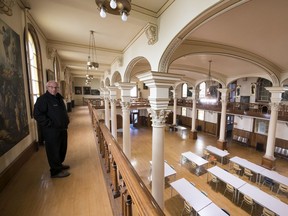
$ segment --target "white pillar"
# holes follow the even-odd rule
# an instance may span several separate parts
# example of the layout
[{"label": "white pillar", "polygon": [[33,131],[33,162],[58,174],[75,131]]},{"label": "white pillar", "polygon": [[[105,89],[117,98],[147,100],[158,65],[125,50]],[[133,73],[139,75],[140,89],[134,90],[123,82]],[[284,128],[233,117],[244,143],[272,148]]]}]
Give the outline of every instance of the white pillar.
[{"label": "white pillar", "polygon": [[173,108],[173,125],[176,125],[177,109],[177,97],[176,90],[170,90],[173,94],[173,101],[174,99]]},{"label": "white pillar", "polygon": [[169,87],[175,83],[180,81],[180,76],[175,74],[162,73],[158,72],[147,72],[137,76],[139,80],[144,82],[149,88],[150,93],[149,100],[151,108],[147,111],[151,112],[153,125],[152,123],[153,130],[152,139],[152,194],[155,199],[160,207],[160,208],[164,209],[164,189],[165,185],[164,176],[164,132],[165,134],[164,128],[167,115],[167,111],[164,111],[167,109],[169,102]]},{"label": "white pillar", "polygon": [[226,143],[226,139],[225,135],[226,131],[226,124],[227,116],[226,118],[227,108],[227,94],[229,91],[230,90],[226,88],[218,89],[218,90],[221,94],[221,112],[220,129],[219,140],[217,142],[218,148],[223,149],[227,149]]},{"label": "white pillar", "polygon": [[269,124],[267,140],[266,152],[264,156],[266,158],[273,160],[275,159],[274,154],[275,143],[276,129],[278,117],[278,112],[280,103],[282,98],[282,94],[285,90],[285,88],[281,87],[269,87],[265,88],[271,93],[271,99],[270,97],[271,103],[270,102],[271,111]]},{"label": "white pillar", "polygon": [[123,151],[128,159],[130,160],[131,158],[131,144],[130,127],[130,102],[121,102],[123,118]]},{"label": "white pillar", "polygon": [[164,207],[164,191],[165,187],[164,170],[164,139],[165,129],[164,131],[166,118],[170,111],[149,109],[148,112],[151,113],[152,121],[153,132],[152,141],[152,194],[155,199],[163,210]]},{"label": "white pillar", "polygon": [[197,99],[197,95],[199,91],[200,90],[189,90],[192,94],[192,103],[193,101],[192,108],[191,124],[191,131],[193,132],[197,132],[196,127],[197,112],[196,105]]},{"label": "white pillar", "polygon": [[128,159],[130,160],[131,158],[131,145],[130,126],[130,100],[131,96],[130,95],[130,90],[136,85],[132,83],[126,83],[122,82],[120,83],[115,83],[115,87],[116,85],[121,91],[121,101],[123,120],[122,126],[123,128],[123,151]]},{"label": "white pillar", "polygon": [[112,135],[115,139],[117,142],[117,113],[116,109],[117,99],[117,90],[118,88],[114,86],[110,86],[112,87],[108,87],[108,88],[110,92],[110,97],[111,113],[111,129]]},{"label": "white pillar", "polygon": [[111,129],[112,135],[117,142],[117,121],[116,108],[117,100],[115,99],[110,99],[111,109]]},{"label": "white pillar", "polygon": [[105,88],[101,88],[101,89],[103,93],[104,102],[105,110],[105,123],[106,127],[110,130],[110,121],[109,106],[109,91]]}]

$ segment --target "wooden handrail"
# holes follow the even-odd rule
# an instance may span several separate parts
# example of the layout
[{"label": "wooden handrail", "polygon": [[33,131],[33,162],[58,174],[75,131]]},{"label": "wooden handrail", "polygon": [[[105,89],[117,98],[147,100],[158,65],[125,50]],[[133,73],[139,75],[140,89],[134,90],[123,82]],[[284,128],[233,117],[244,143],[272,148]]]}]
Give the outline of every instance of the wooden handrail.
[{"label": "wooden handrail", "polygon": [[132,201],[135,205],[137,209],[139,215],[156,216],[166,215],[164,213],[155,200],[147,188],[126,156],[119,145],[115,140],[106,126],[104,122],[99,119],[97,112],[97,110],[93,109],[91,104],[88,104],[90,110],[92,110],[91,114],[93,115],[92,118],[97,121],[97,125],[100,127],[100,131],[102,132],[104,139],[108,145],[109,150],[111,153],[119,171],[123,179],[131,197],[132,197]]}]

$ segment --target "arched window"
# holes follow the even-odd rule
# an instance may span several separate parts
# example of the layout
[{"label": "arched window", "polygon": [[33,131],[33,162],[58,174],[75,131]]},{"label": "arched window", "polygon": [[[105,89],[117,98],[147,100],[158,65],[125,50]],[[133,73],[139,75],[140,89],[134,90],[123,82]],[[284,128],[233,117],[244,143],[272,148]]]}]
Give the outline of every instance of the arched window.
[{"label": "arched window", "polygon": [[202,98],[206,97],[206,84],[207,83],[204,82],[200,83],[199,88],[199,98]]},{"label": "arched window", "polygon": [[186,97],[185,98],[187,97],[188,87],[187,83],[184,83],[182,86],[182,97]]},{"label": "arched window", "polygon": [[272,85],[272,83],[268,80],[263,78],[259,78],[257,82],[258,84],[258,88],[257,86],[256,91],[257,95],[256,100],[260,102],[269,102],[271,95],[271,94],[268,90],[267,91],[265,87],[271,87]]},{"label": "arched window", "polygon": [[28,42],[28,46],[26,48],[26,55],[28,79],[29,93],[30,108],[31,114],[32,116],[34,105],[37,99],[43,92],[42,84],[43,80],[42,74],[41,59],[40,44],[35,29],[29,23],[28,30],[28,34],[25,38],[27,44]]}]

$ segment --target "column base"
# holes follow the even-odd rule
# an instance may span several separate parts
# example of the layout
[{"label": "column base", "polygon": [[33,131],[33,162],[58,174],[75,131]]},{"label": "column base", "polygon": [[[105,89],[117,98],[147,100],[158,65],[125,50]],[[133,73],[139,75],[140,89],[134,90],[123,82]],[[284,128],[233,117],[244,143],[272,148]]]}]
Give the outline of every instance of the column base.
[{"label": "column base", "polygon": [[227,150],[227,141],[223,141],[217,140],[217,147],[222,150]]},{"label": "column base", "polygon": [[197,131],[190,131],[189,135],[189,139],[190,138],[194,140],[198,139],[197,138]]},{"label": "column base", "polygon": [[270,158],[263,156],[262,158],[261,165],[266,168],[272,170],[274,170],[276,165],[276,158]]}]

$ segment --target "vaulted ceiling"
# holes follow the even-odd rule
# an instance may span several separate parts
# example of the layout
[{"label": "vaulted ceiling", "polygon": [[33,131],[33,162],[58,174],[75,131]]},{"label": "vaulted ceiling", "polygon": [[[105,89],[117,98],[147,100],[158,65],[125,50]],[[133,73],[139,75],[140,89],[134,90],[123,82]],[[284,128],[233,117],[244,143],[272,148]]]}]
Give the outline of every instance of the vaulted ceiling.
[{"label": "vaulted ceiling", "polygon": [[[187,80],[195,83],[207,77],[209,60],[212,60],[212,75],[215,79],[225,82],[229,82],[240,77],[259,76],[272,79],[268,69],[274,68],[280,81],[288,78],[288,63],[287,59],[288,53],[288,12],[288,0],[244,0],[239,5],[207,18],[204,22],[185,31],[183,42],[172,56],[168,72],[183,74]],[[171,0],[132,0],[132,10],[127,22],[123,22],[120,17],[108,14],[105,20],[101,18],[94,0],[81,1],[77,0],[29,0],[31,8],[30,13],[47,39],[48,44],[56,48],[63,64],[70,68],[74,76],[85,76],[89,38],[89,31],[94,29],[95,33],[97,52],[97,59],[100,65],[99,70],[94,74],[101,76],[123,52],[134,38],[145,26],[149,22],[153,22],[175,1]],[[186,48],[199,47],[190,52],[182,52]],[[258,64],[262,62],[265,66]]]}]

